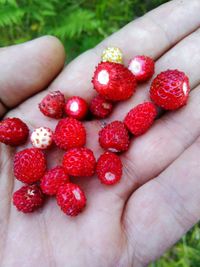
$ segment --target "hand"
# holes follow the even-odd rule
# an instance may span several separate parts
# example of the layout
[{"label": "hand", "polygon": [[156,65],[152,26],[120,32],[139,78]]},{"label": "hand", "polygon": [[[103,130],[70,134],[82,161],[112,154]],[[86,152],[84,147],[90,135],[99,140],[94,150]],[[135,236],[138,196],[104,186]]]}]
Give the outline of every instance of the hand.
[{"label": "hand", "polygon": [[[57,121],[43,116],[39,111],[37,105],[49,90],[61,90],[67,96],[80,95],[89,101],[95,93],[90,82],[94,68],[98,63],[103,48],[109,45],[114,45],[121,48],[125,55],[125,65],[129,58],[137,54],[148,54],[156,60],[156,73],[169,68],[177,68],[185,72],[189,76],[192,91],[188,105],[175,112],[167,113],[160,117],[146,134],[133,140],[129,151],[122,155],[124,170],[123,178],[119,184],[112,187],[102,186],[95,177],[77,181],[85,191],[88,199],[87,208],[77,218],[70,218],[60,211],[53,198],[39,211],[32,214],[25,215],[16,211],[12,204],[12,192],[22,185],[13,178],[12,163],[13,155],[17,150],[4,145],[0,146],[0,257],[0,267],[28,266],[85,267],[116,267],[137,267],[144,266],[158,257],[181,237],[200,217],[200,156],[199,158],[200,142],[198,137],[200,133],[200,67],[200,19],[199,14],[200,4],[199,0],[175,0],[164,5],[129,24],[93,49],[83,54],[71,63],[58,75],[64,63],[65,57],[63,48],[59,41],[52,37],[43,37],[24,44],[0,49],[0,95],[1,99],[0,110],[1,115],[20,117],[31,127],[47,126],[53,129]],[[122,120],[129,109],[148,98],[149,83],[140,86],[131,100],[118,104],[108,121]],[[97,145],[97,135],[101,126],[99,121],[86,122],[88,147],[92,148],[97,157],[102,150]],[[63,152],[56,150],[48,156],[49,168],[61,162]],[[24,146],[16,149],[22,150]]]}]

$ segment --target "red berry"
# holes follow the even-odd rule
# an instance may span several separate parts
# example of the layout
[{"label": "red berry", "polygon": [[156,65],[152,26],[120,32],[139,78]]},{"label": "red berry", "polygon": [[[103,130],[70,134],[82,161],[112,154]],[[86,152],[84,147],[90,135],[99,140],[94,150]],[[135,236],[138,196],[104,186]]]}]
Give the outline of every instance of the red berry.
[{"label": "red berry", "polygon": [[101,155],[97,162],[97,166],[96,171],[97,169],[97,175],[101,182],[102,183],[108,185],[112,185],[118,183],[122,176],[122,163],[120,159],[120,157],[113,153],[109,152],[106,152],[102,155]]},{"label": "red berry", "polygon": [[59,187],[69,182],[69,177],[62,166],[58,166],[50,170],[42,177],[41,181],[40,186],[43,192],[44,193],[48,195],[55,195],[57,192]]},{"label": "red berry", "polygon": [[13,194],[13,204],[16,206],[17,210],[25,213],[29,213],[34,211],[42,206],[44,202],[44,196],[41,191],[40,188],[36,185],[27,185],[22,187]]},{"label": "red berry", "polygon": [[66,214],[70,216],[77,216],[83,209],[86,205],[86,198],[84,193],[81,188],[77,185],[71,183],[67,183],[59,188],[58,191],[56,198],[57,198],[57,203],[60,207],[62,211]]},{"label": "red berry", "polygon": [[152,77],[154,73],[154,70],[155,64],[153,59],[149,57],[145,56],[136,56],[130,61],[128,69],[135,75],[136,79],[138,82],[142,82],[146,81]]},{"label": "red berry", "polygon": [[137,105],[137,106],[130,110],[128,114],[126,116],[124,122],[126,126],[131,133],[136,136],[140,135],[146,132],[151,126],[157,114],[157,112],[154,104],[150,102],[145,102],[145,103]]},{"label": "red berry", "polygon": [[66,115],[70,116],[68,117],[76,118],[74,119],[80,120],[84,119],[87,114],[88,110],[88,106],[86,101],[82,98],[77,96],[73,96],[66,101],[65,108]]},{"label": "red berry", "polygon": [[54,92],[50,92],[46,97],[42,98],[44,99],[40,102],[39,107],[40,110],[45,116],[57,119],[61,118],[63,114],[65,103],[65,99],[63,94],[59,91],[52,91]]},{"label": "red berry", "polygon": [[98,95],[99,96],[94,97],[91,102],[90,106],[90,110],[92,114],[98,118],[106,118],[112,112],[113,108],[113,104],[107,100],[105,100],[102,96]]},{"label": "red berry", "polygon": [[56,126],[53,138],[56,145],[60,148],[66,150],[77,147],[81,147],[85,145],[86,141],[86,132],[84,127],[82,123],[79,121],[73,118],[64,118],[66,119],[61,119]]},{"label": "red berry", "polygon": [[68,174],[72,176],[80,176],[82,177],[87,176],[91,176],[94,174],[95,170],[96,161],[93,153],[90,149],[86,148],[75,148],[66,152],[63,158],[63,166]]},{"label": "red berry", "polygon": [[109,62],[103,62],[98,65],[96,69],[92,80],[94,87],[94,89],[106,99],[114,101],[118,101],[125,100],[131,97],[135,91],[136,87],[136,83],[135,76],[125,67],[122,64]]},{"label": "red berry", "polygon": [[30,184],[34,182],[39,181],[44,174],[46,169],[46,161],[43,153],[40,149],[34,148],[29,148],[24,150],[23,150],[15,154],[14,161],[14,174],[18,180],[19,180],[25,183]]},{"label": "red berry", "polygon": [[4,144],[12,146],[16,146],[21,145],[25,143],[27,139],[29,134],[29,130],[27,126],[23,121],[18,118],[7,118],[0,122],[0,142],[4,143]]},{"label": "red berry", "polygon": [[106,149],[112,152],[120,152],[125,151],[128,149],[130,141],[129,140],[129,134],[123,122],[118,121],[114,121],[104,127],[99,133],[99,142],[102,148]]},{"label": "red berry", "polygon": [[161,72],[153,81],[151,85],[150,92],[150,96],[152,100],[156,104],[164,109],[169,110],[174,110],[179,108],[186,104],[189,96],[190,88],[189,84],[189,80],[185,73],[177,70],[166,70],[168,71]]}]

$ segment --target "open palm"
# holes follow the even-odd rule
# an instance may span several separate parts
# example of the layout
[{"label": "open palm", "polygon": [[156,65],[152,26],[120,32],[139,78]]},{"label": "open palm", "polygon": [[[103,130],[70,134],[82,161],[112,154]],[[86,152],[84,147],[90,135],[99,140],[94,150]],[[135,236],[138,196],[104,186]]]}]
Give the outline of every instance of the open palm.
[{"label": "open palm", "polygon": [[[104,47],[111,46],[120,47],[125,54],[125,65],[131,57],[138,54],[145,54],[153,57],[156,61],[156,74],[168,68],[172,69],[177,68],[185,72],[189,76],[192,90],[188,105],[176,112],[162,114],[151,129],[141,137],[133,139],[129,151],[121,156],[124,166],[124,174],[120,183],[112,187],[101,185],[96,177],[73,180],[84,189],[88,200],[86,209],[77,218],[70,218],[60,211],[54,199],[49,199],[41,210],[32,214],[25,215],[16,211],[12,204],[12,192],[20,187],[20,182],[14,180],[12,169],[12,160],[15,149],[2,145],[0,149],[0,267],[33,267],[37,266],[48,267],[104,267],[135,267],[144,266],[161,255],[164,251],[178,240],[200,217],[200,138],[200,85],[200,31],[199,0],[175,0],[164,5],[129,24],[93,49],[83,54],[71,63],[61,72],[65,59],[63,47],[58,40],[52,37],[43,37],[25,44],[0,49],[0,116],[18,117],[27,122],[31,129],[41,126],[46,126],[54,129],[56,121],[43,116],[39,111],[37,105],[48,90],[60,90],[67,96],[79,95],[90,101],[95,93],[91,85],[92,74]],[[117,105],[112,115],[105,121],[122,120],[129,109],[148,99],[149,83],[139,86],[135,95],[128,101]],[[98,144],[98,132],[102,125],[101,121],[85,122],[87,133],[87,146],[93,149],[97,158],[102,151]],[[61,162],[63,152],[54,147],[48,154],[48,168]]]}]

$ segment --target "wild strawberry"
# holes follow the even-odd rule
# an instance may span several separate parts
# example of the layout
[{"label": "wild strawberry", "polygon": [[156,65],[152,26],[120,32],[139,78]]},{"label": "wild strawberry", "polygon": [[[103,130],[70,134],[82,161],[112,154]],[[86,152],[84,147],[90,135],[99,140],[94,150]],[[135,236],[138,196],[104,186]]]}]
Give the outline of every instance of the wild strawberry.
[{"label": "wild strawberry", "polygon": [[36,185],[27,185],[22,187],[13,194],[13,203],[16,207],[18,211],[20,211],[24,213],[29,213],[34,211],[42,206],[44,202],[44,196],[41,191],[39,187]]},{"label": "wild strawberry", "polygon": [[94,87],[94,89],[106,99],[113,101],[118,101],[125,100],[131,97],[135,91],[136,87],[136,83],[135,76],[125,67],[121,64],[109,62],[101,62],[97,67],[94,73],[93,79],[92,80]]},{"label": "wild strawberry", "polygon": [[99,96],[94,97],[91,102],[90,106],[90,110],[93,115],[98,118],[106,118],[112,112],[113,108],[113,104],[107,100],[105,100],[102,96],[98,95]]},{"label": "wild strawberry", "polygon": [[61,118],[63,114],[65,103],[65,99],[63,94],[59,91],[53,91],[55,92],[51,92],[45,97],[43,99],[40,103],[39,106],[40,111],[46,116],[57,119]]},{"label": "wild strawberry", "polygon": [[75,148],[66,152],[63,158],[63,166],[68,174],[72,176],[80,176],[82,177],[91,176],[94,174],[95,170],[96,161],[93,153],[90,149],[86,148]]},{"label": "wild strawberry", "polygon": [[154,73],[154,69],[155,65],[154,61],[152,58],[145,56],[135,56],[130,62],[128,68],[135,76],[137,81],[139,82],[143,82],[146,81],[152,77]]},{"label": "wild strawberry", "polygon": [[115,47],[109,47],[105,49],[104,50],[102,54],[102,62],[108,62],[121,63],[121,65],[123,61],[122,58],[123,57],[122,52],[119,48]]},{"label": "wild strawberry", "polygon": [[41,181],[40,186],[43,192],[44,193],[48,195],[55,195],[57,192],[59,187],[69,182],[69,177],[66,173],[66,172],[62,166],[58,166],[46,172],[44,176],[42,177]]},{"label": "wild strawberry", "polygon": [[53,138],[55,143],[58,147],[62,149],[67,150],[71,148],[80,147],[84,146],[86,142],[86,132],[84,127],[82,123],[79,121],[73,118],[64,118],[66,119],[61,119],[56,126]]},{"label": "wild strawberry", "polygon": [[14,174],[18,180],[19,180],[25,183],[30,184],[40,180],[43,175],[44,175],[46,168],[46,161],[44,155],[42,151],[36,148],[29,148],[24,150],[23,150],[15,154],[14,161]]},{"label": "wild strawberry", "polygon": [[154,104],[150,102],[146,102],[142,104],[140,104],[138,105],[129,111],[124,120],[124,122],[126,126],[131,133],[136,136],[143,134],[150,128],[157,114],[157,112]]},{"label": "wild strawberry", "polygon": [[189,84],[189,80],[185,73],[178,70],[166,70],[168,71],[161,72],[153,81],[151,85],[150,92],[150,96],[152,100],[156,104],[164,109],[169,110],[174,110],[179,108],[186,104],[189,96],[190,88]]},{"label": "wild strawberry", "polygon": [[97,175],[98,177],[102,184],[111,185],[118,183],[122,176],[122,163],[120,159],[120,157],[113,153],[109,152],[106,152],[102,155],[101,155],[97,162],[97,169],[96,167]]},{"label": "wild strawberry", "polygon": [[23,121],[18,118],[7,118],[0,122],[0,142],[4,143],[4,144],[12,146],[16,146],[24,144],[27,140],[29,134],[29,130],[27,126]]},{"label": "wild strawberry", "polygon": [[118,121],[114,121],[104,127],[99,133],[99,142],[102,148],[106,149],[112,152],[122,152],[127,150],[129,146],[130,141],[129,140],[129,134],[123,122]]},{"label": "wild strawberry", "polygon": [[83,209],[86,205],[86,198],[84,193],[82,189],[77,185],[70,183],[68,183],[64,185],[60,187],[59,187],[56,198],[57,198],[57,203],[60,207],[62,211],[66,214],[70,216],[77,216]]},{"label": "wild strawberry", "polygon": [[53,141],[53,133],[50,128],[45,127],[41,127],[34,130],[31,135],[31,142],[34,147],[41,149],[46,149],[50,147]]},{"label": "wild strawberry", "polygon": [[65,108],[65,113],[70,117],[74,118],[78,120],[80,120],[84,119],[87,114],[88,110],[88,106],[86,101],[82,98],[77,96],[74,96],[70,98],[66,101]]}]

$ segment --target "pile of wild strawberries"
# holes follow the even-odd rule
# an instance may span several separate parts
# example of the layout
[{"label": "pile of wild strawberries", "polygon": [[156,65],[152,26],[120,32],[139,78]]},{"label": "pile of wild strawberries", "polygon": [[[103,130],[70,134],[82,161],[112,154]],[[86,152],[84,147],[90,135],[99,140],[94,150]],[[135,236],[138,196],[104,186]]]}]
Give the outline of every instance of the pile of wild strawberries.
[{"label": "pile of wild strawberries", "polygon": [[[150,97],[153,102],[148,102],[142,103],[131,109],[125,117],[123,121],[113,121],[100,130],[99,135],[99,144],[105,151],[96,162],[93,152],[88,148],[85,147],[86,141],[86,130],[81,120],[85,119],[88,114],[88,112],[97,118],[102,119],[110,115],[116,102],[123,101],[129,99],[135,92],[137,83],[145,82],[153,76],[154,72],[154,61],[150,57],[144,56],[137,56],[130,60],[128,68],[122,64],[122,53],[119,48],[109,47],[103,51],[102,59],[96,68],[92,81],[94,88],[99,94],[91,101],[89,108],[85,100],[78,96],[74,96],[66,100],[63,94],[59,91],[50,92],[41,102],[39,106],[40,111],[46,116],[56,119],[60,119],[54,131],[46,127],[41,127],[36,129],[31,133],[30,138],[33,147],[21,151],[15,154],[14,159],[14,174],[17,179],[26,184],[13,194],[13,203],[19,211],[26,213],[31,212],[42,206],[46,195],[52,196],[56,196],[57,203],[65,214],[72,216],[78,215],[82,211],[86,204],[86,198],[82,189],[77,185],[70,182],[70,177],[87,177],[92,176],[96,173],[99,180],[106,185],[113,185],[120,181],[122,174],[122,163],[118,154],[128,150],[130,142],[131,135],[136,136],[144,134],[152,125],[157,115],[156,105],[166,110],[174,110],[179,108],[186,104],[190,90],[188,77],[182,72],[178,70],[168,70],[160,73],[152,82],[150,88]],[[12,146],[18,146],[24,144],[27,140],[29,136],[29,130],[26,124],[18,118],[7,118],[0,122],[0,142]],[[46,171],[46,161],[45,156],[42,150],[47,150],[54,143],[59,148],[66,151],[63,157],[62,166],[56,166],[52,169]],[[63,118],[65,112],[67,117]]]}]

